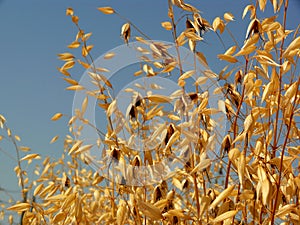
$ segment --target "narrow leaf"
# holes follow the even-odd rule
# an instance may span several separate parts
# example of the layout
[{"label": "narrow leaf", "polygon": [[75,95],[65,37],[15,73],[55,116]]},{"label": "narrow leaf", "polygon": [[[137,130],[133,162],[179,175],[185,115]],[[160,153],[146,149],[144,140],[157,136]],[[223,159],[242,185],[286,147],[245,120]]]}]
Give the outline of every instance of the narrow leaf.
[{"label": "narrow leaf", "polygon": [[115,12],[113,8],[109,7],[102,7],[98,8],[98,10],[105,14],[113,14]]}]

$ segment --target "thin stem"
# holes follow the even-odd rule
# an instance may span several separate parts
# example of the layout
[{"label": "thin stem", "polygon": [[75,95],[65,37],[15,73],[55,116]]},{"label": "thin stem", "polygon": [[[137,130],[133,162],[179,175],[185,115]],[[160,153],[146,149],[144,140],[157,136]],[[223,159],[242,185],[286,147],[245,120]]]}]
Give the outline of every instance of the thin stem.
[{"label": "thin stem", "polygon": [[[16,141],[12,134],[12,133],[9,135],[8,135],[15,148],[16,152],[17,160],[18,167],[20,172],[17,175],[19,176],[21,188],[22,188],[21,192],[23,200],[23,203],[26,203],[27,201],[27,192],[25,192],[25,184],[23,175],[23,171],[22,169],[20,156],[19,149],[17,145]],[[23,218],[25,214],[25,211],[23,211],[20,217],[20,224],[22,225],[23,223]],[[6,128],[4,129],[9,130],[9,128],[5,125],[3,126]]]},{"label": "thin stem", "polygon": [[130,23],[130,25],[136,29],[140,34],[149,40],[151,40],[151,38],[143,32],[133,23],[127,18],[123,16],[117,12],[115,10],[115,14],[121,18],[122,19],[129,23]]},{"label": "thin stem", "polygon": [[[274,138],[273,145],[272,158],[275,157],[276,153],[278,139],[277,138],[277,133],[279,117],[279,109],[281,100],[281,96],[280,91],[279,91],[277,99],[277,103],[276,118],[274,122]],[[287,30],[286,29],[286,20],[288,5],[288,0],[286,0],[285,3],[283,19],[283,31]],[[281,42],[280,51],[280,59],[279,57],[280,63],[278,64],[282,65],[283,63],[283,56],[285,39],[284,35]],[[282,82],[282,78],[283,72],[282,67],[280,67],[279,82],[279,88],[281,91]]]},{"label": "thin stem", "polygon": [[282,174],[283,172],[283,162],[286,146],[287,146],[292,123],[294,114],[297,107],[297,97],[299,92],[300,78],[299,76],[297,83],[297,89],[295,96],[296,96],[295,98],[289,119],[289,123],[287,129],[287,134],[286,134],[282,148],[281,154],[280,161],[279,171],[278,180],[276,184],[276,188],[277,188],[274,202],[271,217],[271,225],[273,225],[274,224],[276,207],[278,200],[281,183],[281,180],[283,176]]},{"label": "thin stem", "polygon": [[[237,135],[237,129],[238,125],[237,121],[239,117],[238,116],[240,112],[244,97],[245,93],[245,85],[243,85],[242,92],[242,93],[239,104],[238,103],[237,113],[236,111],[235,116],[233,124],[233,139],[234,141]],[[231,165],[231,161],[229,160],[227,167],[226,177],[225,180],[225,184],[224,188],[226,189],[228,186],[230,173]],[[243,74],[247,74],[248,68],[248,59],[246,56],[245,61],[246,59],[245,66],[245,73]]]},{"label": "thin stem", "polygon": [[183,73],[182,65],[181,63],[181,59],[179,51],[179,49],[177,41],[177,36],[176,25],[173,12],[173,7],[171,1],[172,0],[168,0],[169,10],[169,14],[171,18],[172,25],[172,29],[173,39],[175,44],[178,60],[178,62],[180,70],[180,77]]},{"label": "thin stem", "polygon": [[[290,131],[291,127],[291,124],[294,112],[292,110],[286,136],[284,142],[282,149],[280,163],[280,167],[279,172],[278,181],[276,185],[276,193],[271,215],[271,225],[273,225],[275,221],[275,215],[276,207],[278,200],[279,193],[281,181],[282,173],[283,160],[285,149]],[[281,99],[281,91],[278,92],[277,105],[276,118],[274,124],[274,136],[272,155],[273,159],[276,155],[277,146],[278,142],[277,137],[277,130],[279,118],[280,105]],[[289,1],[287,0],[285,2],[283,18],[283,30],[285,33],[286,27],[286,21],[288,5]],[[280,51],[280,65],[284,64],[283,63],[283,59],[284,45],[285,38],[284,35],[281,42]],[[282,67],[280,67],[279,82],[279,89],[281,90],[282,82],[282,78],[283,72]],[[296,100],[293,104],[295,105]],[[298,85],[299,87],[299,83],[298,81]],[[298,94],[298,90],[297,88],[297,92]]]}]

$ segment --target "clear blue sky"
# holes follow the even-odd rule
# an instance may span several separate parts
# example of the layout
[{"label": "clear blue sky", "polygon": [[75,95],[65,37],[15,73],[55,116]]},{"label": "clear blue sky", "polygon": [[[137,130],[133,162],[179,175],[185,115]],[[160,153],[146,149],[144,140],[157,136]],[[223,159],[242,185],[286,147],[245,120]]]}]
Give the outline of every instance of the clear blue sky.
[{"label": "clear blue sky", "polygon": [[[96,57],[113,48],[123,43],[120,37],[120,28],[124,22],[115,15],[104,15],[98,11],[96,7],[110,6],[133,22],[153,39],[171,41],[171,33],[166,31],[161,27],[160,23],[167,20],[167,0],[154,0],[150,1],[134,0],[119,1],[113,0],[109,1],[59,0],[28,0],[24,1],[10,0],[0,0],[0,114],[4,115],[8,121],[8,126],[22,138],[21,145],[31,146],[33,152],[43,155],[59,156],[63,149],[62,141],[49,145],[51,138],[56,135],[65,136],[68,132],[66,119],[56,122],[50,121],[51,116],[57,112],[72,115],[72,107],[73,93],[65,90],[67,85],[62,79],[55,67],[63,65],[57,58],[58,53],[69,51],[66,46],[73,41],[77,31],[69,18],[65,16],[65,9],[70,6],[80,18],[80,25],[85,31],[94,32],[90,40],[94,47],[92,54]],[[212,0],[208,1],[202,0],[186,1],[197,7],[203,12],[202,16],[210,22],[217,16],[221,16],[227,11],[232,12],[238,22],[233,22],[228,26],[239,39],[240,43],[245,34],[247,21],[241,21],[242,9],[249,1],[219,0]],[[17,190],[16,179],[13,170],[16,162],[3,152],[3,150],[15,158],[15,153],[12,145],[7,145],[3,140],[0,144],[0,187]],[[216,35],[212,33],[206,35],[206,44],[203,44],[203,50],[207,55],[209,63],[212,69],[217,71],[221,68],[219,62],[215,57],[217,53],[221,53],[222,47]],[[288,29],[296,28],[300,21],[299,15],[300,9],[300,2],[296,0],[290,0]],[[232,42],[226,36],[223,40],[228,48]],[[75,77],[79,78],[84,70],[77,70]],[[270,1],[266,14],[270,12]]]}]

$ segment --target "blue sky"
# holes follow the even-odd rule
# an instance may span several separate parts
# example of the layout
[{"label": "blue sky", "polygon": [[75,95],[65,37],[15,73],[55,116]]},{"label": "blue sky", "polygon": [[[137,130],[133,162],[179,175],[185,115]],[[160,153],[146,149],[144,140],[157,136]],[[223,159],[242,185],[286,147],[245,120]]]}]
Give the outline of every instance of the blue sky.
[{"label": "blue sky", "polygon": [[[120,29],[124,21],[114,15],[104,15],[98,11],[97,7],[110,6],[126,17],[153,39],[171,41],[171,33],[166,31],[161,27],[160,23],[167,20],[167,1],[156,0],[148,1],[135,0],[119,1],[113,0],[109,1],[49,0],[40,1],[36,0],[19,1],[15,0],[0,0],[0,114],[4,115],[8,121],[8,125],[14,133],[19,135],[23,141],[19,144],[31,147],[33,152],[43,155],[59,156],[63,149],[62,141],[49,145],[51,138],[56,135],[63,137],[68,133],[66,118],[56,122],[49,121],[53,114],[59,112],[70,115],[72,111],[73,92],[64,90],[67,85],[62,79],[56,68],[63,64],[56,58],[58,53],[69,51],[66,46],[72,42],[77,31],[75,27],[65,13],[66,7],[72,7],[80,19],[80,25],[86,32],[93,32],[90,42],[95,46],[91,53],[96,57],[123,43],[120,37]],[[201,1],[186,1],[197,7],[203,12],[202,16],[210,22],[217,16],[222,16],[226,12],[232,12],[237,21],[232,23],[228,26],[241,43],[244,37],[249,20],[241,21],[242,8],[247,5],[248,1],[219,0]],[[16,180],[13,170],[16,162],[7,155],[16,156],[13,147],[2,141],[0,155],[0,187],[17,191]],[[212,70],[220,71],[221,67],[219,60],[215,57],[217,53],[222,53],[222,47],[216,35],[211,32],[205,36],[206,43],[202,45]],[[295,28],[300,22],[299,14],[300,10],[300,4],[298,0],[290,0],[288,29]],[[227,47],[233,45],[227,35],[222,39]],[[79,79],[84,70],[76,69],[73,76]],[[265,13],[268,14],[271,10],[270,4],[268,0],[268,7]]]}]

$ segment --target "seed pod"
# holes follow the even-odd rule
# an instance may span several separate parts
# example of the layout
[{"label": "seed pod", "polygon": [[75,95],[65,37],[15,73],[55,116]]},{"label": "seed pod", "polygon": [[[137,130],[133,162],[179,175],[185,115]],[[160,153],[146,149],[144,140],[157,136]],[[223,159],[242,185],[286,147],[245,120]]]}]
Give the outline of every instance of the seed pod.
[{"label": "seed pod", "polygon": [[188,189],[189,187],[189,183],[188,179],[186,179],[183,181],[182,188],[183,189]]},{"label": "seed pod", "polygon": [[162,196],[164,199],[166,197],[168,189],[168,185],[166,181],[164,180],[163,180],[160,185],[160,188]]},{"label": "seed pod", "polygon": [[111,152],[111,156],[114,161],[119,161],[121,156],[121,151],[118,149],[114,148]]},{"label": "seed pod", "polygon": [[191,20],[187,18],[186,21],[186,29],[194,29],[194,28],[193,24]]},{"label": "seed pod", "polygon": [[162,192],[161,193],[161,188],[158,186],[156,186],[153,193],[153,201],[154,203],[162,199],[163,199]]},{"label": "seed pod", "polygon": [[69,188],[71,183],[70,184],[70,180],[67,176],[66,179],[64,183],[64,186],[68,188]]},{"label": "seed pod", "polygon": [[235,77],[235,85],[237,85],[237,84],[241,83],[242,79],[242,71],[240,70],[236,72]]},{"label": "seed pod", "polygon": [[246,36],[246,40],[250,38],[248,37],[250,37],[257,33],[261,33],[262,27],[258,19],[253,19],[250,23],[247,30]]},{"label": "seed pod", "polygon": [[166,146],[169,140],[173,134],[175,130],[174,127],[174,125],[172,124],[170,124],[167,130],[167,133],[165,139],[165,144]]},{"label": "seed pod", "polygon": [[211,27],[207,20],[206,20],[203,18],[197,13],[195,13],[194,16],[195,24],[197,24],[199,30],[199,34],[201,38],[205,32]]},{"label": "seed pod", "polygon": [[226,135],[224,139],[223,140],[222,145],[222,149],[223,151],[221,155],[223,156],[224,154],[229,152],[231,145],[231,139],[230,135]]},{"label": "seed pod", "polygon": [[188,160],[188,162],[187,160],[184,166],[184,167],[187,173],[188,171],[188,173],[192,170],[191,165],[191,160]]},{"label": "seed pod", "polygon": [[136,120],[137,116],[137,110],[135,106],[133,105],[131,105],[131,107],[129,111],[129,114],[130,120]]},{"label": "seed pod", "polygon": [[141,106],[142,104],[142,100],[140,96],[137,96],[135,104],[135,107]]},{"label": "seed pod", "polygon": [[128,43],[130,36],[130,30],[131,32],[130,28],[130,24],[128,23],[127,23],[123,25],[121,30],[121,34],[126,44],[128,44]]},{"label": "seed pod", "polygon": [[135,156],[131,164],[133,165],[131,166],[139,166],[137,167],[141,166],[141,159],[138,155],[136,156]]},{"label": "seed pod", "polygon": [[188,94],[192,101],[196,101],[198,98],[198,93],[190,93]]}]

